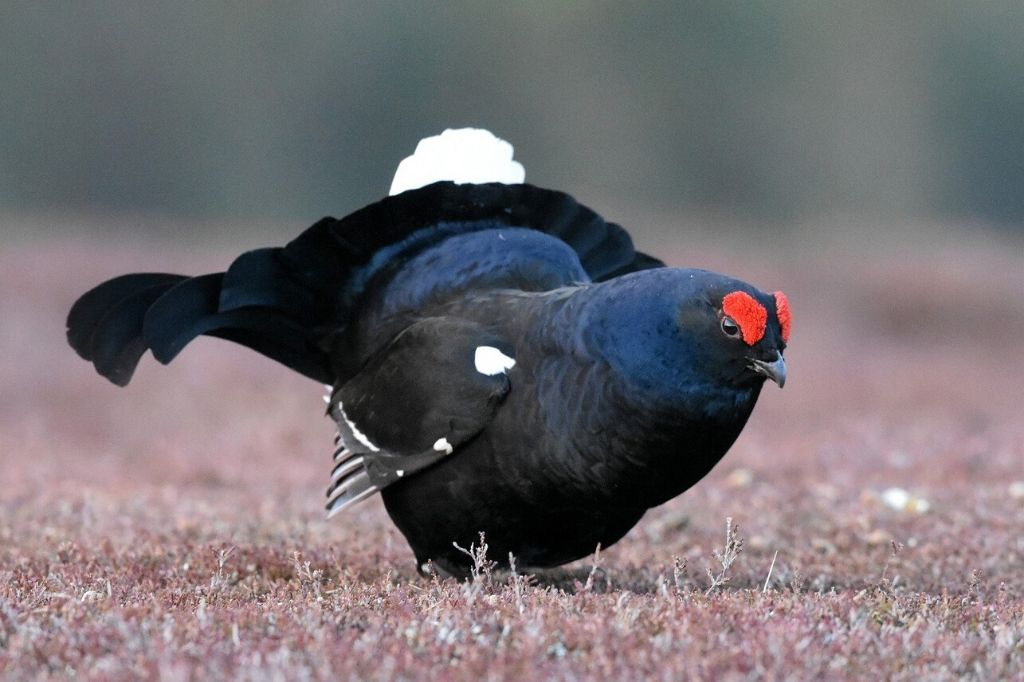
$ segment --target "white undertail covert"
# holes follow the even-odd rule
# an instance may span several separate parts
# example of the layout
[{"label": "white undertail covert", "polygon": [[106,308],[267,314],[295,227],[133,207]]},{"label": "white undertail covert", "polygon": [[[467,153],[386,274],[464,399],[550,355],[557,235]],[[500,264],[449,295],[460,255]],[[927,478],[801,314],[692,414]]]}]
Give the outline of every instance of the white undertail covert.
[{"label": "white undertail covert", "polygon": [[393,195],[440,181],[452,181],[459,184],[477,184],[495,182],[510,184],[522,183],[525,179],[524,166],[513,159],[514,150],[511,144],[497,137],[487,130],[474,128],[448,129],[439,135],[422,139],[418,144],[414,154],[404,159],[399,165],[393,180],[389,195]]}]

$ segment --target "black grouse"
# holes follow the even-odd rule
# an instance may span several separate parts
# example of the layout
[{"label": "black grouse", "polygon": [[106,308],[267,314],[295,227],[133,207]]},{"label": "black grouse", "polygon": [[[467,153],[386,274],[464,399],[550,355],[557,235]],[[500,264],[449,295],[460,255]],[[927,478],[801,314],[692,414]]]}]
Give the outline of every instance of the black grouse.
[{"label": "black grouse", "polygon": [[742,431],[766,378],[784,385],[791,311],[782,292],[765,293],[740,280],[702,270],[674,268],[635,250],[628,234],[565,194],[525,184],[509,144],[482,130],[464,129],[425,139],[399,167],[390,196],[340,219],[323,218],[284,247],[243,253],[225,271],[194,277],[160,273],[128,274],[102,283],[78,299],[67,318],[68,342],[106,378],[125,386],[145,350],[167,364],[197,335],[207,334],[240,343],[328,386],[328,411],[339,427],[327,508],[332,515],[380,491],[388,513],[407,539],[420,566],[429,561],[448,573],[465,576],[470,559],[454,545],[468,547],[484,531],[493,559],[514,555],[520,566],[547,567],[577,559],[620,539],[645,513],[694,485],[718,462]]}]

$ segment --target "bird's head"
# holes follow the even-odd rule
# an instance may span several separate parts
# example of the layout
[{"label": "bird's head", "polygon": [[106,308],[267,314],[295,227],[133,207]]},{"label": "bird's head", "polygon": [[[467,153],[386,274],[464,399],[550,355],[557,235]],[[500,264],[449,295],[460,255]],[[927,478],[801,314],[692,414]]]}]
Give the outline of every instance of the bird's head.
[{"label": "bird's head", "polygon": [[791,317],[787,299],[782,292],[765,293],[742,281],[708,271],[662,268],[634,273],[608,283],[603,299],[598,341],[610,363],[632,378],[663,395],[712,393],[730,389],[755,395],[767,378],[782,387],[787,379],[784,352],[789,338]]}]

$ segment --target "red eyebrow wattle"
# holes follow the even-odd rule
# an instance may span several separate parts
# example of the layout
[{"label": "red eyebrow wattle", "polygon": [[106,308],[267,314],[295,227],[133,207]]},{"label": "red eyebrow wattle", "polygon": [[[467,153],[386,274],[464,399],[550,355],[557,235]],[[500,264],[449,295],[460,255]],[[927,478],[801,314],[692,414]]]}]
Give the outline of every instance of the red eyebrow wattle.
[{"label": "red eyebrow wattle", "polygon": [[743,341],[747,344],[752,346],[763,338],[765,332],[767,320],[767,311],[763,305],[746,292],[736,291],[727,295],[723,298],[722,309],[741,329]]},{"label": "red eyebrow wattle", "polygon": [[776,305],[776,313],[780,324],[782,340],[788,344],[791,326],[791,312],[786,295],[780,291],[776,291],[774,294]]}]

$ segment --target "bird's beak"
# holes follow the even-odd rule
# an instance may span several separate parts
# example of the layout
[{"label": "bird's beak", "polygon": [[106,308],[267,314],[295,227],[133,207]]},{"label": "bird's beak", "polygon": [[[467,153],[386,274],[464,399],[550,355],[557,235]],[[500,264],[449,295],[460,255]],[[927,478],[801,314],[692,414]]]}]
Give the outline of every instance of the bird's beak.
[{"label": "bird's beak", "polygon": [[767,361],[756,359],[751,359],[748,365],[749,368],[758,373],[773,381],[781,388],[783,388],[786,380],[787,370],[785,361],[781,353],[777,353],[777,358],[773,361]]}]

